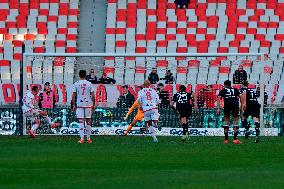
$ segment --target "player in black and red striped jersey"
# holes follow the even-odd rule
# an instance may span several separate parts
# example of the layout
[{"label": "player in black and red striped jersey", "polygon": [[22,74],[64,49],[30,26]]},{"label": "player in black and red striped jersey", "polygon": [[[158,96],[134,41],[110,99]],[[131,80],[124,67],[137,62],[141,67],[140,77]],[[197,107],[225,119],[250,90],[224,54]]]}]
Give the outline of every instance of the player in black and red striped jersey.
[{"label": "player in black and red striped jersey", "polygon": [[238,144],[243,143],[237,138],[238,134],[238,132],[239,126],[238,128],[239,109],[239,105],[240,93],[238,89],[231,87],[231,81],[227,80],[224,83],[224,88],[219,92],[218,99],[218,114],[220,114],[220,108],[221,100],[224,99],[224,109],[225,125],[223,126],[224,130],[225,138],[224,143],[227,144],[228,142],[228,132],[230,123],[230,119],[232,115],[233,116],[234,122],[234,127],[233,125],[234,133],[234,141],[232,141],[236,144]]}]

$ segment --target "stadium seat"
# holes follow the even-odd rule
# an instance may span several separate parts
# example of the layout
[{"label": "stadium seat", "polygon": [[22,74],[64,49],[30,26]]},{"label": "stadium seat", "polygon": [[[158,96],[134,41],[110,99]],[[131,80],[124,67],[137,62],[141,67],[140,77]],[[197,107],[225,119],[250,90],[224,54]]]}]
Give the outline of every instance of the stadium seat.
[{"label": "stadium seat", "polygon": [[[274,55],[284,53],[284,49],[282,43],[284,39],[284,30],[282,5],[281,1],[258,1],[247,1],[240,2],[234,1],[227,5],[225,1],[205,1],[199,0],[190,2],[188,9],[175,9],[174,0],[164,1],[166,0],[156,1],[118,0],[108,0],[106,35],[106,52],[147,53],[226,53],[255,53],[259,52]],[[209,82],[213,84],[217,82],[222,82],[232,76],[236,68],[230,60],[227,65],[221,65],[218,60],[208,63],[209,68],[194,62],[189,62],[187,69],[172,61],[167,62],[156,59],[159,75],[164,74],[163,70],[171,69],[177,71],[176,76],[177,82],[194,82],[194,84],[201,82]],[[248,73],[250,82],[257,82],[259,78],[260,73],[257,66],[252,66],[252,63],[245,63],[244,68]],[[136,60],[135,64],[136,68],[135,81],[141,82],[147,77],[149,65],[143,65],[146,69],[144,78],[139,64]],[[269,66],[264,70],[267,75],[273,74],[273,66]],[[273,76],[274,81],[280,78],[277,74]]]},{"label": "stadium seat", "polygon": [[[19,80],[19,61],[22,60],[22,43],[24,43],[26,52],[32,53],[30,52],[41,53],[48,52],[52,53],[57,52],[77,52],[77,28],[79,5],[79,0],[61,0],[45,1],[33,0],[29,1],[25,0],[17,1],[9,0],[11,1],[0,1],[0,36],[5,36],[2,38],[3,42],[3,47],[2,52],[5,56],[0,56],[0,61],[9,61],[11,65],[11,69],[5,64],[5,66],[1,66],[1,71],[6,72],[1,77],[2,83],[11,80],[11,74],[13,83],[14,82]],[[63,84],[63,79],[57,81]],[[35,66],[35,70],[35,71],[40,67]],[[40,79],[40,75],[36,75]]]}]

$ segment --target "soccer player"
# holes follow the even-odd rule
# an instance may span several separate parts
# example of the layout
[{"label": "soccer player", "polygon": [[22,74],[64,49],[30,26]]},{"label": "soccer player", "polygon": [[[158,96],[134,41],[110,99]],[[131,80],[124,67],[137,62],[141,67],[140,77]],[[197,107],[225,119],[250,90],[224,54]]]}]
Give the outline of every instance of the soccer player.
[{"label": "soccer player", "polygon": [[47,112],[39,110],[38,103],[36,99],[39,92],[39,87],[37,86],[33,86],[31,90],[32,91],[28,91],[23,99],[23,107],[22,105],[23,112],[23,116],[31,120],[32,124],[31,128],[29,131],[29,135],[33,138],[35,137],[36,131],[40,125],[40,121],[39,117],[43,117],[48,124],[49,124],[51,128],[55,128],[59,126],[59,123],[54,123],[50,121],[52,120],[48,117]]},{"label": "soccer player", "polygon": [[76,115],[79,121],[80,128],[79,129],[80,139],[77,143],[84,143],[84,131],[86,125],[86,129],[87,141],[89,144],[93,142],[92,141],[90,137],[91,133],[91,121],[92,111],[95,105],[95,98],[94,89],[92,83],[86,80],[86,70],[80,70],[79,73],[80,80],[74,83],[73,90],[72,101],[73,107],[73,111],[76,112]]},{"label": "soccer player", "polygon": [[188,120],[192,113],[192,108],[194,103],[194,99],[192,93],[187,93],[186,91],[186,87],[183,85],[182,84],[179,88],[179,92],[178,92],[175,94],[174,95],[171,104],[171,105],[173,108],[175,103],[176,104],[176,108],[178,112],[180,117],[180,121],[182,125],[183,131],[182,141],[185,142],[186,139],[189,143],[190,139],[188,129]]},{"label": "soccer player", "polygon": [[158,140],[156,136],[156,132],[152,124],[156,127],[159,119],[158,106],[160,102],[159,96],[155,90],[151,88],[150,87],[151,84],[149,80],[145,80],[144,84],[143,85],[144,88],[138,93],[138,104],[140,105],[141,109],[144,113],[144,119],[145,121],[151,136],[152,136],[154,142],[158,142]]},{"label": "soccer player", "polygon": [[[138,111],[131,124],[129,125],[124,133],[124,135],[128,135],[129,131],[133,128],[132,127],[136,125],[137,123],[142,121],[144,117],[144,112],[142,111],[138,102],[138,100],[136,100],[133,104],[131,108],[130,107],[124,119],[125,120],[127,120],[128,116],[135,110],[136,107],[138,110]],[[138,86],[139,91],[143,89],[140,85],[139,88]]]},{"label": "soccer player", "polygon": [[258,96],[256,92],[252,89],[247,88],[249,84],[246,80],[242,83],[242,87],[243,91],[241,93],[241,108],[243,112],[242,117],[242,124],[245,129],[245,138],[248,139],[250,134],[249,130],[250,126],[247,121],[248,117],[250,116],[253,118],[255,127],[256,134],[256,138],[255,142],[257,143],[259,142],[260,128],[259,118],[260,116],[260,110],[261,106],[258,102],[257,97]]},{"label": "soccer player", "polygon": [[228,133],[230,122],[230,118],[232,114],[234,121],[233,131],[234,129],[234,138],[233,143],[236,144],[241,144],[242,142],[237,138],[238,134],[238,125],[239,107],[239,103],[240,93],[238,89],[231,87],[231,81],[227,80],[224,83],[224,88],[219,92],[218,97],[218,104],[217,102],[218,108],[218,114],[220,114],[220,106],[222,98],[224,99],[224,109],[225,125],[223,126],[224,130],[225,138],[224,143],[227,144],[228,142]]}]

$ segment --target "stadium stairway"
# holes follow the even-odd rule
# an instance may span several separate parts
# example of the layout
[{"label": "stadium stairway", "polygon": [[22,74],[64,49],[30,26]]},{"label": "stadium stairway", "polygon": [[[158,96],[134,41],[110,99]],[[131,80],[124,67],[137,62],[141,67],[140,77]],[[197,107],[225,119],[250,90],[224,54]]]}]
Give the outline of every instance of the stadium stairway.
[{"label": "stadium stairway", "polygon": [[[106,14],[107,4],[105,0],[83,0],[80,4],[80,13],[81,11],[80,18],[79,26],[78,45],[78,52],[83,53],[103,53],[105,50],[105,46],[101,44],[105,44],[105,36]],[[76,74],[80,69],[90,70],[92,68],[95,68],[97,78],[102,76],[104,64],[104,59],[96,57],[91,58],[85,57],[77,59],[80,64],[76,65],[75,70]]]}]

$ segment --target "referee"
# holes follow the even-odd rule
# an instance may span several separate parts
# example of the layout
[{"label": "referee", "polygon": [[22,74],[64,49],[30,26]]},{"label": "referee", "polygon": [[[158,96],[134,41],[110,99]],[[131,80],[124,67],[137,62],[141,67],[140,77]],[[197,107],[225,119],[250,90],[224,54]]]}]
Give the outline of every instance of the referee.
[{"label": "referee", "polygon": [[193,94],[191,93],[187,93],[186,91],[186,87],[183,85],[182,84],[179,88],[179,92],[178,92],[175,94],[174,95],[171,104],[171,105],[173,108],[175,103],[176,105],[176,109],[179,114],[180,118],[181,126],[182,124],[183,132],[182,140],[184,143],[187,139],[188,143],[190,140],[188,129],[188,120],[192,113],[192,109],[194,102]]}]

